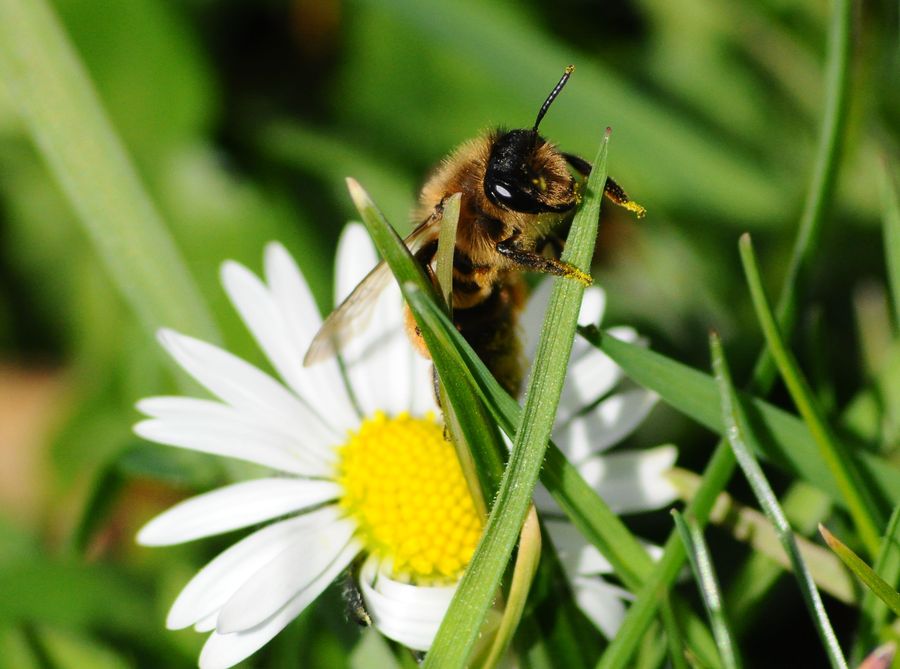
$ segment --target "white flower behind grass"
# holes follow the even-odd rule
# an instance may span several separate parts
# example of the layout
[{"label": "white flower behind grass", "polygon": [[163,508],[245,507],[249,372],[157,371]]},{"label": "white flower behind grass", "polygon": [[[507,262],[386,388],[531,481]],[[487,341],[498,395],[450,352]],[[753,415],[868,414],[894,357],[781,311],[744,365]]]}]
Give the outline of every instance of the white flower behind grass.
[{"label": "white flower behind grass", "polygon": [[[171,545],[250,527],[257,528],[208,563],[183,589],[170,609],[166,625],[173,630],[188,627],[210,634],[200,656],[201,667],[230,667],[258,650],[310,605],[336,577],[353,565],[368,614],[380,633],[415,650],[428,650],[483,529],[453,448],[446,440],[433,397],[430,364],[415,353],[406,336],[399,290],[394,285],[382,295],[372,320],[344,351],[351,396],[335,359],[303,368],[303,355],[322,322],[306,283],[284,247],[271,243],[265,252],[265,282],[237,263],[225,262],[221,275],[226,292],[281,380],[275,378],[216,346],[164,329],[158,338],[171,356],[216,398],[159,397],[142,400],[137,408],[149,417],[135,426],[136,433],[158,443],[244,460],[270,469],[272,475],[229,485],[182,502],[150,521],[137,535],[143,545]],[[597,416],[578,414],[585,393],[608,392],[610,371],[598,384],[598,367],[582,362],[588,372],[582,380],[578,359],[603,355],[576,343],[572,381],[567,384],[558,439],[587,477],[617,509],[638,510],[667,503],[673,497],[659,470],[671,455],[626,456],[600,462],[593,453],[621,439],[639,423],[653,402],[648,398],[612,395],[597,407]],[[583,587],[577,579],[608,571],[608,566],[572,532],[560,547],[580,602],[605,633],[611,633],[620,618],[623,592],[591,576]],[[342,236],[337,259],[336,294],[342,300],[375,263],[375,253],[362,227],[350,225]],[[591,450],[593,428],[602,435]],[[609,608],[610,614],[597,616],[590,611]]]}]

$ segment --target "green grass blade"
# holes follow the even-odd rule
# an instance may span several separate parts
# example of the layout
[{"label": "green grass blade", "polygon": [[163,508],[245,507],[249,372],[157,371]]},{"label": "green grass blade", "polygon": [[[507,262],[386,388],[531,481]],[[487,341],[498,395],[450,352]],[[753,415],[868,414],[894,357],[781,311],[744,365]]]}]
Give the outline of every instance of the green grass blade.
[{"label": "green grass blade", "polygon": [[889,289],[894,309],[896,331],[900,333],[900,202],[898,202],[897,187],[890,170],[890,164],[886,159],[880,171],[881,194],[883,211],[883,233]]},{"label": "green grass blade", "polygon": [[770,352],[794,402],[805,422],[818,448],[821,459],[825,462],[834,479],[859,533],[870,554],[875,555],[878,549],[881,523],[878,507],[861,478],[854,462],[828,425],[808,383],[791,351],[786,346],[764,291],[750,236],[744,233],[740,240],[740,254],[755,310]]},{"label": "green grass blade", "polygon": [[[725,429],[722,417],[716,409],[717,395],[715,381],[710,376],[681,363],[644,348],[589,329],[582,329],[586,337],[614,360],[637,383],[658,393],[667,404],[723,436]],[[826,492],[838,503],[844,503],[837,484],[821,456],[811,434],[802,421],[790,414],[762,400],[745,393],[738,393],[758,429],[764,431],[767,439],[751,442],[754,451],[774,464]],[[873,492],[893,505],[900,503],[900,469],[884,458],[869,452],[861,452],[853,456],[865,479],[871,482]]]},{"label": "green grass blade", "polygon": [[219,338],[214,322],[189,272],[143,186],[92,85],[85,70],[54,13],[45,0],[0,0],[0,73],[35,144],[95,248],[113,282],[148,332],[168,325],[214,342]]},{"label": "green grass blade", "polygon": [[[731,612],[737,633],[745,624],[741,618],[753,614],[753,604],[758,602],[777,576],[791,569],[790,559],[785,552],[773,527],[764,514],[737,501],[725,491],[719,495],[708,521],[723,528],[736,540],[747,544],[761,564],[749,560],[730,584],[726,605]],[[838,558],[833,553],[803,537],[804,530],[798,530],[796,539],[801,554],[819,588],[845,604],[854,605],[858,600],[853,582]],[[825,495],[810,487],[798,483],[780,503],[792,527],[798,528],[793,516],[811,509],[816,518],[824,515],[831,507],[830,503],[820,501]],[[676,469],[669,474],[683,499],[690,499],[700,485],[700,477],[688,470]]]},{"label": "green grass blade", "polygon": [[[860,609],[860,626],[858,631],[853,654],[854,659],[860,658],[878,643],[880,629],[888,623],[889,609],[871,590],[865,589]],[[900,584],[900,504],[897,504],[891,516],[874,567],[875,572],[888,584]]]},{"label": "green grass blade", "polygon": [[456,193],[448,198],[443,207],[443,214],[441,219],[436,260],[436,275],[442,298],[449,311],[452,313],[452,304],[451,299],[453,279],[453,264],[456,241],[456,235],[460,209],[461,193]]},{"label": "green grass blade", "polygon": [[900,617],[900,594],[883,579],[848,547],[830,532],[825,526],[820,524],[819,531],[827,544],[841,560],[857,577],[865,586],[892,610]]},{"label": "green grass blade", "polygon": [[662,601],[660,605],[660,617],[665,633],[671,661],[673,669],[689,669],[685,654],[685,646],[680,628],[672,604],[670,592],[665,592],[661,597]]},{"label": "green grass blade", "polygon": [[709,555],[709,551],[702,532],[695,521],[685,519],[676,509],[671,512],[678,531],[685,546],[698,588],[707,610],[722,661],[726,669],[739,669],[742,665],[728,620],[724,611],[718,581]]},{"label": "green grass blade", "polygon": [[[538,479],[553,424],[576,328],[577,318],[584,286],[573,280],[564,278],[556,280],[529,381],[522,417],[503,479],[483,536],[462,579],[425,662],[425,667],[459,667],[465,663],[478,636],[480,625],[491,605],[528,510],[533,490]],[[601,198],[606,177],[608,132],[600,146],[587,186],[587,196],[572,225],[563,260],[577,267],[589,269],[597,231]]]},{"label": "green grass blade", "polygon": [[762,508],[774,526],[785,549],[789,556],[805,603],[813,620],[832,667],[836,669],[846,669],[847,665],[813,580],[800,554],[790,526],[777,499],[762,470],[746,443],[745,436],[748,432],[748,423],[738,396],[732,384],[728,368],[719,338],[714,332],[710,338],[714,371],[720,392],[723,420],[726,425],[726,434],[735,456]]}]

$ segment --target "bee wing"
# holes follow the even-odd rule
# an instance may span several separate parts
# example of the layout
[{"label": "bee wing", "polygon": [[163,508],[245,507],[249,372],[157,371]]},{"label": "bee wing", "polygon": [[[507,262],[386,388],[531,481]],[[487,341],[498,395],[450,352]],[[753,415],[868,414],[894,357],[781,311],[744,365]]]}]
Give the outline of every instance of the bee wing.
[{"label": "bee wing", "polygon": [[[339,306],[328,316],[311,342],[304,358],[304,365],[308,366],[332,357],[338,353],[360,332],[364,329],[372,315],[378,296],[390,283],[393,277],[389,267],[385,261],[381,261],[365,277]],[[404,242],[413,254],[420,249],[428,242],[437,238],[441,217],[436,211],[406,237]]]}]

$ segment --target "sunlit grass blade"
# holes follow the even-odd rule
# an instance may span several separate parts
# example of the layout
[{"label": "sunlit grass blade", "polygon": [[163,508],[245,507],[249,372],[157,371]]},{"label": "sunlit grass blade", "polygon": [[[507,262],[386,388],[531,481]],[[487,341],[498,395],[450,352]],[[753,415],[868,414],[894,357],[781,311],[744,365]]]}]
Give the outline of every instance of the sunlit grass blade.
[{"label": "sunlit grass blade", "polygon": [[685,646],[680,627],[672,605],[671,597],[671,593],[667,592],[661,595],[660,616],[665,634],[669,652],[669,657],[671,661],[673,669],[690,669],[685,656]]},{"label": "sunlit grass blade", "polygon": [[[637,383],[658,393],[664,402],[721,435],[726,435],[721,414],[716,410],[717,394],[715,382],[709,375],[650,350],[589,329],[582,329],[583,334],[619,365]],[[758,398],[738,392],[748,413],[760,430],[765,432],[766,440],[754,440],[749,443],[755,452],[792,475],[796,476],[826,492],[840,505],[844,502],[836,483],[821,456],[811,434],[803,422],[794,416]],[[853,456],[866,480],[871,482],[872,492],[894,505],[900,502],[900,469],[885,458],[864,450]]]},{"label": "sunlit grass blade", "polygon": [[447,199],[443,206],[443,214],[441,219],[436,260],[436,275],[442,298],[448,309],[452,312],[451,296],[453,287],[453,264],[456,241],[456,235],[460,209],[461,193],[455,193]]},{"label": "sunlit grass blade", "polygon": [[818,531],[832,550],[866,587],[891,609],[896,615],[900,616],[900,594],[883,579],[867,564],[848,547],[821,524]]},{"label": "sunlit grass blade", "polygon": [[[889,612],[887,605],[866,588],[860,608],[860,625],[854,650],[854,657],[859,657],[877,642],[879,630],[888,622]],[[900,584],[900,503],[895,508],[888,523],[874,567],[876,573],[889,584]]]},{"label": "sunlit grass blade", "polygon": [[739,669],[742,665],[728,620],[724,611],[718,581],[709,555],[709,551],[702,532],[694,521],[684,518],[677,510],[673,510],[672,514],[678,531],[685,546],[698,588],[707,610],[722,662],[726,669]]},{"label": "sunlit grass blade", "polygon": [[481,666],[487,669],[491,669],[499,664],[513,636],[524,611],[530,588],[538,567],[541,554],[541,532],[536,510],[532,504],[522,527],[510,588],[503,615],[488,656]]},{"label": "sunlit grass blade", "polygon": [[764,291],[750,236],[744,233],[740,240],[740,254],[755,310],[769,349],[792,398],[815,441],[821,458],[826,464],[834,479],[859,533],[870,554],[875,555],[878,549],[880,532],[882,526],[879,509],[846,450],[827,423],[807,381],[791,351],[786,346]]},{"label": "sunlit grass blade", "polygon": [[894,309],[896,331],[900,334],[900,202],[898,202],[897,185],[892,176],[890,163],[885,159],[880,171],[880,181],[883,212],[883,233],[889,290]]},{"label": "sunlit grass blade", "polygon": [[[789,557],[785,552],[773,527],[764,514],[739,502],[726,492],[719,495],[708,521],[727,530],[735,540],[746,543],[764,563],[766,567],[774,569],[776,575],[792,568]],[[804,538],[799,533],[795,538],[800,552],[818,587],[838,600],[850,605],[856,604],[858,600],[852,580],[837,557],[826,549]],[[739,624],[741,612],[745,615],[750,612],[750,602],[758,602],[757,584],[753,580],[758,577],[768,582],[767,569],[739,575],[731,582],[729,605],[732,620]],[[692,472],[676,468],[669,474],[684,499],[691,499],[700,484],[700,477]],[[791,504],[795,507],[808,502],[815,513],[823,507],[830,508],[829,504],[817,505],[813,498],[822,494],[808,487],[805,495],[799,497],[795,494],[781,500],[781,504],[786,516],[791,519],[787,504]],[[791,526],[796,527],[792,519]]]},{"label": "sunlit grass blade", "polygon": [[744,410],[732,384],[730,374],[718,335],[713,333],[710,338],[713,366],[720,393],[723,420],[726,425],[726,434],[735,456],[762,508],[774,526],[784,547],[790,558],[802,595],[833,669],[846,669],[847,665],[813,580],[799,552],[793,533],[774,492],[745,440],[745,435],[749,430]]},{"label": "sunlit grass blade", "polygon": [[218,341],[218,333],[208,309],[116,133],[79,58],[46,0],[0,0],[0,73],[32,139],[90,239],[113,282],[149,334],[163,326],[174,327],[211,341]]},{"label": "sunlit grass blade", "polygon": [[[556,281],[526,391],[525,403],[508,464],[482,538],[461,581],[425,662],[425,667],[456,667],[464,664],[477,638],[480,625],[490,606],[524,521],[541,468],[555,417],[573,339],[584,286],[576,281],[563,278]],[[600,145],[587,186],[587,197],[575,217],[562,260],[582,269],[589,268],[598,226],[600,206],[606,175],[608,132]]]}]

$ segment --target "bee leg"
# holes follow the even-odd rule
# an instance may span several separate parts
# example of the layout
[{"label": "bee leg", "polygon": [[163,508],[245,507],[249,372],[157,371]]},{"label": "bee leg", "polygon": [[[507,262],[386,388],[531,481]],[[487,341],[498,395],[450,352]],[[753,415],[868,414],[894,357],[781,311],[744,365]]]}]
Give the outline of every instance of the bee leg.
[{"label": "bee leg", "polygon": [[[636,214],[637,218],[642,218],[646,212],[645,208],[630,199],[624,190],[613,178],[608,176],[604,189],[604,195],[614,203]],[[583,158],[572,154],[564,153],[563,156],[572,168],[584,176],[588,176],[591,171],[591,164]]]},{"label": "bee leg", "polygon": [[643,218],[646,212],[644,207],[630,199],[622,187],[610,177],[608,177],[604,188],[604,195],[614,203],[634,213],[637,218]]},{"label": "bee leg", "polygon": [[521,266],[523,269],[572,278],[587,286],[592,284],[592,277],[578,268],[568,263],[541,255],[537,253],[519,248],[511,238],[497,243],[496,248],[497,252]]}]

